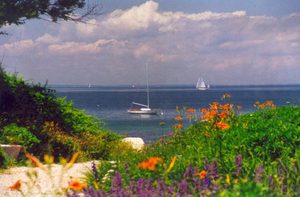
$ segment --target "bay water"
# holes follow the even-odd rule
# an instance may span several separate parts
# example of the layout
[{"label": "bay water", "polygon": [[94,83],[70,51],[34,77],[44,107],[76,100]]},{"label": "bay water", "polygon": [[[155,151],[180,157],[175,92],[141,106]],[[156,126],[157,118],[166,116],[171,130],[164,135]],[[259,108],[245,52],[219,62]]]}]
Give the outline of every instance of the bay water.
[{"label": "bay water", "polygon": [[[243,106],[239,113],[250,113],[255,111],[254,103],[258,101],[262,103],[268,100],[273,101],[277,107],[284,106],[288,106],[294,104],[299,106],[300,102],[300,85],[276,85],[254,86],[222,86],[212,85],[210,89],[205,91],[197,90],[193,85],[171,86],[150,86],[150,107],[153,109],[161,109],[162,112],[157,115],[144,115],[130,114],[126,111],[131,107],[131,102],[135,102],[147,104],[146,87],[142,86],[90,86],[51,86],[52,89],[55,89],[58,97],[66,97],[67,101],[73,101],[76,108],[84,110],[88,114],[102,118],[107,124],[105,128],[113,132],[125,135],[129,137],[141,137],[146,143],[150,143],[160,139],[165,135],[173,131],[171,126],[177,123],[173,118],[178,116],[176,106],[181,108],[185,107],[190,108],[197,109],[209,108],[209,104],[213,102],[218,102],[224,104],[221,98],[224,94],[231,94],[230,102],[235,105]],[[184,119],[184,126],[188,128],[189,124],[188,119]],[[189,115],[187,111],[185,115]]]}]

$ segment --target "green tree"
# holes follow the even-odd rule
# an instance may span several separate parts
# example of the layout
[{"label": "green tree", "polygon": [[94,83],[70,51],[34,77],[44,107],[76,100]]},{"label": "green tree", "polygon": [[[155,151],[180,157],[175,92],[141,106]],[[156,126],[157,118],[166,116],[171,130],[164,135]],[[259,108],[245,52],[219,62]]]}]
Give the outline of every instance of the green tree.
[{"label": "green tree", "polygon": [[[79,15],[75,15],[74,12],[78,9],[84,8],[85,4],[85,0],[0,0],[0,28],[6,25],[10,25],[14,24],[16,25],[20,25],[24,24],[26,20],[35,19],[42,19],[47,20],[52,22],[56,22],[59,20],[70,20],[76,22],[86,22],[86,19],[94,15],[99,15],[101,7],[99,9],[99,5],[94,5],[88,8],[85,13]],[[0,31],[0,34],[7,34],[6,32]],[[41,18],[46,17],[47,18]]]}]

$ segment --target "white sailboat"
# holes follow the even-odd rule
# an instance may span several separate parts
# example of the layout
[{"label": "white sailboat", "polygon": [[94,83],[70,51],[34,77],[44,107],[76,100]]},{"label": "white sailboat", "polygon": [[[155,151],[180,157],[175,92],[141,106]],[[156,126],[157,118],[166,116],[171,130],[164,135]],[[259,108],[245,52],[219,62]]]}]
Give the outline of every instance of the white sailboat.
[{"label": "white sailboat", "polygon": [[[161,110],[157,109],[153,109],[153,111],[150,107],[149,94],[149,80],[147,68],[147,64],[146,64],[147,80],[147,104],[141,104],[136,102],[132,102],[131,107],[127,112],[133,114],[156,114]],[[133,104],[134,105],[137,105],[143,107],[139,109],[132,109]]]},{"label": "white sailboat", "polygon": [[198,79],[196,86],[197,89],[202,90],[208,90],[210,88],[209,84],[205,84],[204,80],[203,79],[201,75]]}]

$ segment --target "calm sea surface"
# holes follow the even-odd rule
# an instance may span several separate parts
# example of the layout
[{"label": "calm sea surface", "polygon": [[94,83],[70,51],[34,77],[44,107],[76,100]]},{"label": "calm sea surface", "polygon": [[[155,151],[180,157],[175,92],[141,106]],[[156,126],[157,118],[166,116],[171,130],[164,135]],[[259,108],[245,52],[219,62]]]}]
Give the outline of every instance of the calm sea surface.
[{"label": "calm sea surface", "polygon": [[[235,105],[239,105],[243,107],[241,113],[255,112],[254,103],[257,101],[264,102],[268,100],[272,101],[278,106],[285,106],[292,104],[300,105],[300,85],[281,85],[279,86],[211,86],[210,90],[204,91],[199,91],[193,86],[150,86],[150,107],[153,109],[161,109],[164,115],[133,115],[126,112],[130,108],[132,101],[146,104],[146,94],[145,87],[113,86],[93,86],[89,88],[88,86],[52,86],[57,92],[57,97],[67,97],[67,101],[73,100],[75,107],[82,109],[88,114],[103,118],[107,124],[106,128],[116,133],[124,134],[130,137],[142,137],[147,144],[150,141],[158,140],[164,134],[172,132],[171,126],[177,122],[171,118],[177,117],[176,106],[181,107],[185,107],[197,109],[208,108],[210,103],[214,102],[218,102],[222,103],[220,99],[226,92],[232,96],[230,102]],[[165,123],[164,128],[159,124],[163,122]],[[188,126],[188,120],[184,124]]]}]

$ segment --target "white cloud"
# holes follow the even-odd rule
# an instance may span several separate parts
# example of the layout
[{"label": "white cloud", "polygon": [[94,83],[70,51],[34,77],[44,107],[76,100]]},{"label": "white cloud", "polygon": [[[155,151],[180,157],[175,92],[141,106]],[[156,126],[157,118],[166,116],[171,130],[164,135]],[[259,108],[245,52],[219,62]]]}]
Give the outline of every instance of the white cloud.
[{"label": "white cloud", "polygon": [[61,44],[56,44],[48,46],[48,51],[53,54],[60,55],[76,55],[91,54],[95,54],[100,52],[104,50],[105,49],[109,49],[114,45],[123,46],[127,43],[125,42],[119,42],[113,39],[109,40],[100,39],[96,41],[97,42],[86,44],[88,43],[80,42],[82,43],[74,42],[68,42]]},{"label": "white cloud", "polygon": [[76,32],[78,36],[83,37],[88,37],[94,34],[97,29],[97,27],[98,25],[96,20],[95,19],[91,19],[86,22],[88,23],[78,23],[76,26]]},{"label": "white cloud", "polygon": [[47,33],[45,34],[41,37],[38,37],[36,40],[36,42],[39,42],[47,44],[52,44],[57,43],[61,40],[57,37],[55,37]]},{"label": "white cloud", "polygon": [[33,40],[29,39],[28,40],[24,40],[7,44],[0,46],[3,51],[6,50],[7,50],[6,54],[18,56],[22,55],[27,56],[29,53],[31,56],[37,54],[42,50],[42,46],[38,43],[35,43]]}]

